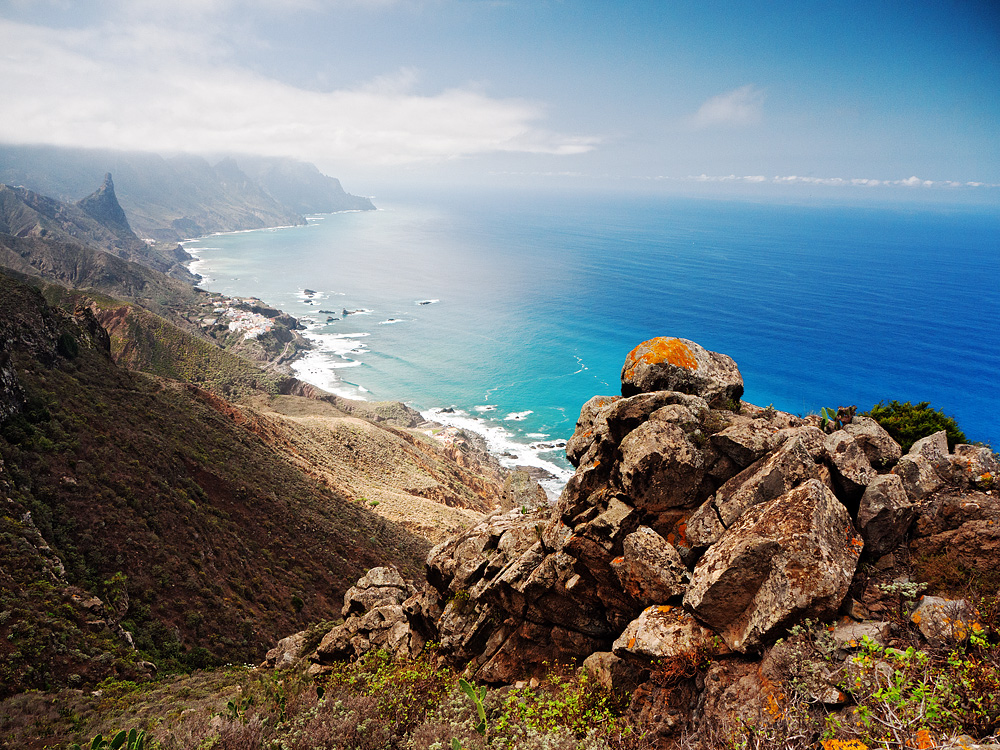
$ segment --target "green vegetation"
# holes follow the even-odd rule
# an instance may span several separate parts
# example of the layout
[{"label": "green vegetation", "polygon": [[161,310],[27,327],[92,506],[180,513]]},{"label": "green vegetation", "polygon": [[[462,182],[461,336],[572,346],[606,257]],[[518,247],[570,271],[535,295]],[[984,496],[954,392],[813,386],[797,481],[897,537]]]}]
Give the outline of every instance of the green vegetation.
[{"label": "green vegetation", "polygon": [[[533,688],[475,688],[451,669],[437,666],[433,650],[416,659],[394,659],[384,652],[374,650],[355,662],[335,664],[328,675],[312,678],[299,669],[275,673],[232,668],[172,677],[142,685],[110,681],[101,685],[100,696],[65,694],[59,700],[59,709],[46,717],[48,734],[57,743],[78,742],[86,749],[96,734],[112,748],[122,725],[132,727],[137,739],[145,731],[143,750],[179,750],[183,748],[240,748],[246,750],[308,750],[315,748],[357,748],[361,750],[432,750],[458,746],[468,750],[532,750],[545,747],[555,750],[642,750],[652,745],[616,708],[609,696],[582,672],[558,668]],[[23,742],[31,727],[17,727],[16,716],[28,710],[42,716],[41,704],[54,705],[52,699],[19,697],[0,705],[0,712],[11,720],[0,719],[0,743],[11,747]],[[465,684],[477,694],[479,702],[470,702]],[[479,731],[488,721],[489,733]]]},{"label": "green vegetation", "polygon": [[968,442],[966,437],[952,417],[947,416],[939,410],[930,407],[929,401],[912,404],[908,401],[902,403],[894,400],[887,403],[879,402],[866,414],[878,422],[901,446],[905,454],[917,440],[942,430],[946,430],[949,449],[954,449],[955,445]]}]

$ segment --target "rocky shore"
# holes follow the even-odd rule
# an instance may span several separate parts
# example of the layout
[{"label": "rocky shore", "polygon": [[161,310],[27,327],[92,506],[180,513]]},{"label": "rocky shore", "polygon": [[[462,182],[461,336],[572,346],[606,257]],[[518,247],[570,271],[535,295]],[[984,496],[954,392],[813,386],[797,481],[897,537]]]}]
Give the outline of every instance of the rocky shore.
[{"label": "rocky shore", "polygon": [[389,567],[371,570],[344,596],[343,623],[330,630],[312,653],[301,653],[303,633],[286,639],[268,654],[268,666],[281,666],[308,658],[312,675],[321,675],[335,662],[379,647],[401,656],[416,656],[433,640],[438,661],[457,666],[482,683],[509,684],[541,675],[554,662],[580,665],[632,705],[629,709],[662,738],[679,737],[706,748],[750,725],[766,726],[786,717],[793,698],[831,712],[846,724],[856,718],[858,698],[842,688],[859,649],[917,645],[932,649],[957,644],[979,628],[974,601],[919,595],[925,589],[912,578],[914,560],[933,560],[989,575],[1000,558],[1000,502],[992,489],[998,457],[985,447],[960,444],[950,451],[943,431],[918,440],[906,454],[876,421],[843,408],[834,420],[794,415],[741,402],[744,382],[734,361],[685,339],[663,338],[643,343],[630,354],[622,370],[622,396],[596,396],[584,405],[566,452],[576,471],[555,507],[517,508],[488,516],[473,528],[434,547],[426,560],[427,585],[420,590]]}]

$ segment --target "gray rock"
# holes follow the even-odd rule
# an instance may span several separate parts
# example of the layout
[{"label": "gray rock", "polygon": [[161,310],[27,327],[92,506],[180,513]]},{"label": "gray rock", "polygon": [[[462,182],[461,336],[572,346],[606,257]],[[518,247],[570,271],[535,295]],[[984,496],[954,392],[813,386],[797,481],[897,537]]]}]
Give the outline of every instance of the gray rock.
[{"label": "gray rock", "polygon": [[723,430],[712,435],[711,443],[728,456],[741,468],[745,468],[763,457],[769,450],[769,439],[779,430],[762,417],[751,420],[741,420]]},{"label": "gray rock", "polygon": [[706,350],[698,344],[686,339],[659,337],[642,343],[628,354],[622,370],[622,396],[629,396],[639,393],[668,390],[697,395],[703,398],[712,406],[725,406],[729,403],[739,402],[744,390],[742,377],[735,362],[728,356]]},{"label": "gray rock", "polygon": [[833,614],[845,597],[857,564],[863,542],[856,533],[845,508],[825,485],[815,478],[808,481],[774,499],[750,508],[699,561],[683,603],[700,620],[718,632],[733,650],[745,652],[756,649],[779,634],[787,622],[807,617],[823,618]]},{"label": "gray rock", "polygon": [[852,421],[843,427],[843,431],[851,435],[859,444],[873,467],[885,469],[894,464],[902,455],[901,447],[878,422],[870,417],[859,415],[853,417]]},{"label": "gray rock", "polygon": [[586,658],[583,663],[583,667],[597,683],[621,699],[630,696],[639,684],[642,677],[642,668],[629,661],[625,660],[610,652],[595,652]]},{"label": "gray rock", "polygon": [[862,448],[852,435],[842,430],[838,430],[827,436],[824,444],[832,472],[833,483],[844,500],[853,503],[859,499],[876,474]]},{"label": "gray rock", "polygon": [[574,467],[579,466],[580,460],[594,442],[594,422],[601,410],[621,397],[594,396],[583,405],[572,437],[567,441],[566,450],[567,458]]},{"label": "gray rock", "polygon": [[385,604],[399,604],[416,592],[415,588],[405,582],[396,568],[378,567],[372,569],[345,593],[342,614],[344,618],[369,611],[375,607]]},{"label": "gray rock", "polygon": [[[702,451],[691,440],[686,432],[674,422],[650,419],[628,434],[620,444],[620,459],[615,468],[613,480],[637,507],[652,513],[658,513],[671,508],[693,507],[703,500],[699,493],[703,486],[708,461]],[[674,406],[667,408],[680,409],[684,407]]]},{"label": "gray rock", "polygon": [[612,650],[618,656],[634,656],[649,660],[658,659],[668,659],[686,656],[694,657],[698,649],[705,649],[716,652],[727,650],[717,643],[715,633],[702,625],[679,607],[661,605],[646,608],[639,617],[629,624],[613,645]]},{"label": "gray rock", "polygon": [[960,476],[969,484],[982,489],[990,489],[1000,486],[1000,463],[996,454],[987,448],[980,446],[961,444],[956,446],[953,454],[950,459],[956,473]]},{"label": "gray rock", "polygon": [[690,575],[675,548],[649,527],[642,526],[624,538],[623,545],[623,555],[611,561],[611,566],[626,592],[642,605],[664,604],[672,597],[684,594]]},{"label": "gray rock", "polygon": [[280,669],[290,667],[303,656],[301,651],[306,639],[306,631],[301,631],[278,641],[275,647],[266,652],[264,664],[269,667]]},{"label": "gray rock", "polygon": [[815,427],[794,428],[786,441],[772,454],[754,464],[728,481],[718,492],[715,499],[715,504],[722,522],[727,527],[731,526],[748,508],[778,497],[807,479],[814,478],[828,481],[828,470],[815,460],[822,454],[825,435]]},{"label": "gray rock", "polygon": [[910,502],[901,478],[896,474],[877,475],[867,487],[861,499],[857,517],[857,525],[865,541],[865,553],[871,558],[877,558],[894,550],[901,542],[913,523],[917,515],[916,505]]},{"label": "gray rock", "polygon": [[966,600],[950,600],[933,596],[922,596],[909,618],[918,628],[930,644],[938,646],[953,646],[967,639],[972,632],[977,631],[982,632],[982,625],[978,622],[975,608]]}]

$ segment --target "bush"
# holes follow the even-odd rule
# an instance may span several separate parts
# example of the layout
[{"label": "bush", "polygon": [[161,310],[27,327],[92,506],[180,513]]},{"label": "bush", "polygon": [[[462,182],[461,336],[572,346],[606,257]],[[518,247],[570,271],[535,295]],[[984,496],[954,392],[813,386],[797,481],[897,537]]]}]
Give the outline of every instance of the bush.
[{"label": "bush", "polygon": [[969,442],[955,420],[939,410],[931,408],[929,402],[921,402],[913,405],[908,401],[903,403],[893,400],[886,404],[880,401],[866,414],[878,422],[901,446],[905,454],[917,440],[942,430],[946,430],[949,450],[953,450],[956,444]]}]

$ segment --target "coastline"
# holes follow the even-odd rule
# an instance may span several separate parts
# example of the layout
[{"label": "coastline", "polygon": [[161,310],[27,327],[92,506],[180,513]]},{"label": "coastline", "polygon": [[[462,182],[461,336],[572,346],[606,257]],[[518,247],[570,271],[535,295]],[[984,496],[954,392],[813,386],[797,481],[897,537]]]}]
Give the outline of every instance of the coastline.
[{"label": "coastline", "polygon": [[[546,438],[526,444],[516,441],[504,427],[453,406],[435,406],[418,410],[426,422],[423,432],[445,444],[448,428],[469,432],[482,439],[488,453],[506,469],[526,471],[540,484],[551,502],[555,502],[573,472],[541,457],[540,453],[565,450],[567,438]],[[297,328],[292,333],[298,346],[293,354],[281,356],[268,363],[269,367],[329,394],[355,402],[369,402],[364,384],[346,380],[337,372],[361,366],[362,362],[345,358],[343,364],[330,363],[330,355],[341,356],[360,353],[368,350],[363,341],[369,333],[322,333],[314,330],[324,325],[318,321],[301,315],[297,316],[265,300],[261,300],[269,307],[296,320]],[[180,243],[192,258],[183,265],[199,279],[197,286],[215,279],[198,271],[209,262],[200,254],[211,247],[189,248],[190,243],[203,242],[211,237],[300,228],[317,224],[329,214],[307,215],[307,224],[221,232],[185,240]],[[300,289],[297,294],[303,301],[312,299],[316,293],[309,294],[310,290]],[[507,419],[519,420],[530,411],[512,413]],[[235,302],[247,298],[212,292]],[[437,303],[438,299],[416,301],[420,305]],[[359,209],[331,213],[362,213]],[[389,398],[410,408],[415,408],[412,404]],[[437,431],[444,431],[439,439]]]}]

